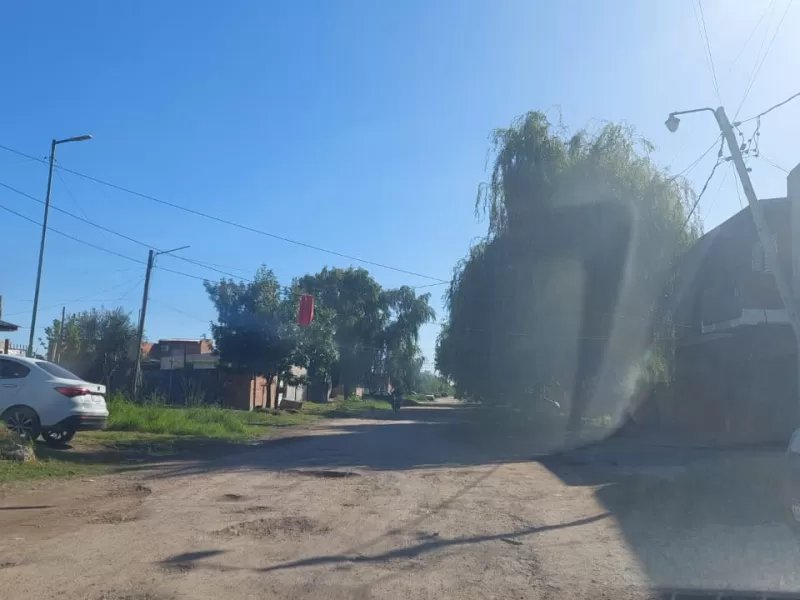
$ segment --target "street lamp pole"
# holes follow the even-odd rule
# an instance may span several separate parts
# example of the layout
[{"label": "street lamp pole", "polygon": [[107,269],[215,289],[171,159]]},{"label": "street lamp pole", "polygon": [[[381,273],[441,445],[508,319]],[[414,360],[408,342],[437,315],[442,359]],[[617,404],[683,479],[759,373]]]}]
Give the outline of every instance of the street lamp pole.
[{"label": "street lamp pole", "polygon": [[91,135],[84,135],[60,140],[52,139],[49,160],[49,170],[45,203],[44,215],[43,219],[35,289],[27,355],[31,358],[34,354],[34,346],[35,330],[40,292],[44,253],[51,195],[52,181],[54,166],[56,146],[62,143],[85,141],[92,139]]},{"label": "street lamp pole", "polygon": [[763,250],[766,263],[773,275],[779,295],[784,306],[789,324],[795,336],[796,344],[796,393],[798,397],[799,409],[798,413],[800,416],[800,319],[795,298],[781,266],[778,261],[777,244],[773,242],[761,205],[754,190],[751,180],[732,126],[722,106],[716,109],[702,108],[671,113],[665,123],[670,132],[676,132],[680,122],[679,115],[701,112],[710,112],[714,115],[721,133],[729,148],[732,160],[749,204],[757,235]]}]

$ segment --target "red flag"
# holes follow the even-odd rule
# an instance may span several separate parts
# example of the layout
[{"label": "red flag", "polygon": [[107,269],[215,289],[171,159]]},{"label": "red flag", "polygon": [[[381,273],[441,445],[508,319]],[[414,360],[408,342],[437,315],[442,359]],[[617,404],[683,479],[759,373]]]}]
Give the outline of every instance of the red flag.
[{"label": "red flag", "polygon": [[298,324],[301,326],[308,326],[312,323],[314,310],[314,296],[307,294],[301,295],[298,316]]}]

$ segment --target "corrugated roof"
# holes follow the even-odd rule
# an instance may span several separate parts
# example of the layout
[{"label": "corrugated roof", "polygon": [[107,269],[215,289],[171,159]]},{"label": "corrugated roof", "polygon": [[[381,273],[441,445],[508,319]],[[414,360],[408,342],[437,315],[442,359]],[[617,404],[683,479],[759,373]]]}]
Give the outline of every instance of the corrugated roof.
[{"label": "corrugated roof", "polygon": [[0,331],[5,332],[10,332],[17,331],[20,327],[7,321],[0,320]]}]

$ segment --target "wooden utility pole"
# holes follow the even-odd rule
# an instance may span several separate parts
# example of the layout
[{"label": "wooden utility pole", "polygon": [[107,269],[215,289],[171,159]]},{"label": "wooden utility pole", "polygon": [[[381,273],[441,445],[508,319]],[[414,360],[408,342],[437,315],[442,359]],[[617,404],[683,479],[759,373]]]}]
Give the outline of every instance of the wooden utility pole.
[{"label": "wooden utility pole", "polygon": [[65,320],[65,305],[62,309],[62,313],[56,345],[51,358],[54,362],[58,362],[61,354],[61,348],[64,336]]},{"label": "wooden utility pole", "polygon": [[156,256],[164,254],[168,254],[189,248],[188,245],[164,251],[157,251],[150,249],[148,257],[144,286],[142,305],[140,312],[137,340],[136,358],[133,387],[134,398],[138,398],[140,392],[142,380],[141,366],[142,354],[142,348],[149,292],[151,277],[151,273],[154,266],[154,261]]},{"label": "wooden utility pole", "polygon": [[144,289],[138,329],[136,355],[136,359],[134,373],[133,392],[134,398],[138,398],[140,392],[142,375],[141,370],[142,348],[147,307],[151,274],[156,253],[152,248],[149,252],[144,283]]}]

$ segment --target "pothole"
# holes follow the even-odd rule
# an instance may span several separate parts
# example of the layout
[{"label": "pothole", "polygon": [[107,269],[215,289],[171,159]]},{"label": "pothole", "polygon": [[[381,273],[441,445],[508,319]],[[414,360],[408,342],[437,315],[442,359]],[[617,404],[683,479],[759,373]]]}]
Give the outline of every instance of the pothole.
[{"label": "pothole", "polygon": [[319,478],[341,478],[360,477],[360,474],[352,471],[327,469],[323,470],[308,470],[294,469],[286,472],[293,474]]},{"label": "pothole", "polygon": [[138,516],[134,513],[112,511],[94,516],[87,521],[92,524],[118,524],[130,522],[137,520]]},{"label": "pothole", "polygon": [[232,493],[226,493],[221,496],[218,500],[225,502],[237,502],[243,500],[244,496],[240,494]]},{"label": "pothole", "polygon": [[274,510],[269,506],[248,506],[250,507],[245,507],[234,511],[235,513],[240,514],[251,514],[264,512],[268,512]]},{"label": "pothole", "polygon": [[281,518],[265,518],[235,524],[215,532],[219,535],[230,537],[246,536],[260,538],[283,535],[284,536],[320,535],[328,532],[330,528],[306,517],[285,517]]}]

